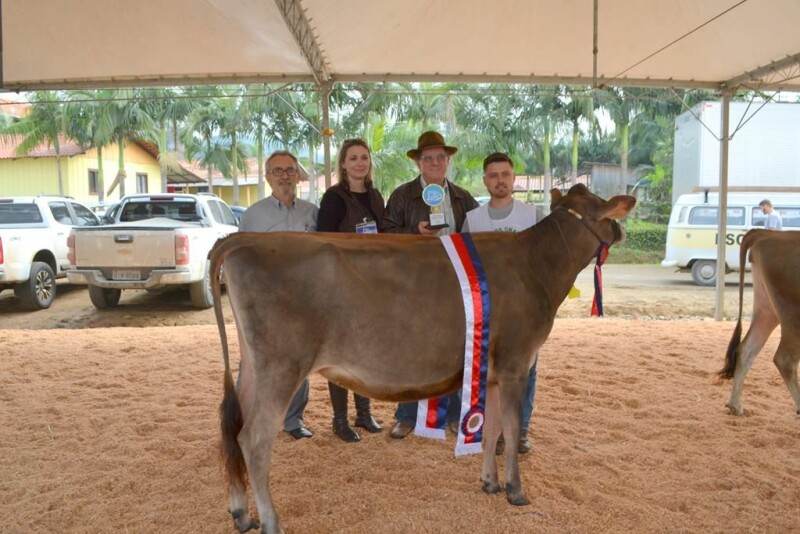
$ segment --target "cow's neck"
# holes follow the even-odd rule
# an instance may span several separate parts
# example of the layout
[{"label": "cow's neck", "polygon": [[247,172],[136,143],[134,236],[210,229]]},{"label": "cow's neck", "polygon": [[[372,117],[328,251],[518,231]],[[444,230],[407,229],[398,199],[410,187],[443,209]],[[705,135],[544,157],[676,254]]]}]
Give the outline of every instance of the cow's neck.
[{"label": "cow's neck", "polygon": [[545,293],[554,313],[567,296],[581,270],[587,266],[595,255],[600,244],[600,238],[577,218],[565,210],[556,210],[542,221],[525,232],[524,238],[527,242],[528,254],[532,268],[530,273],[539,283],[541,290]]}]

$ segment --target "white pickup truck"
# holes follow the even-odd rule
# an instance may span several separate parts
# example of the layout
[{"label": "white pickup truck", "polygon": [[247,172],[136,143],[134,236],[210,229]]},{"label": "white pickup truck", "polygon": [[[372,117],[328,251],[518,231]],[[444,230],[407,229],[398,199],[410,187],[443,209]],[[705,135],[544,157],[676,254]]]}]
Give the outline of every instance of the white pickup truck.
[{"label": "white pickup truck", "polygon": [[56,278],[64,277],[69,266],[67,241],[71,228],[75,226],[97,226],[101,222],[88,208],[70,198],[55,196],[38,196],[34,197],[0,197],[0,291],[13,288],[23,307],[30,309],[47,309],[52,303],[56,294]]},{"label": "white pickup truck", "polygon": [[214,195],[166,194],[138,194],[125,197],[104,216],[111,224],[90,228],[74,228],[69,238],[69,258],[72,265],[67,278],[74,284],[88,284],[90,300],[99,309],[117,306],[123,289],[143,289],[155,292],[171,286],[181,285],[188,286],[192,305],[200,309],[213,306],[210,281],[208,254],[216,241],[237,230],[235,218],[227,204]]}]

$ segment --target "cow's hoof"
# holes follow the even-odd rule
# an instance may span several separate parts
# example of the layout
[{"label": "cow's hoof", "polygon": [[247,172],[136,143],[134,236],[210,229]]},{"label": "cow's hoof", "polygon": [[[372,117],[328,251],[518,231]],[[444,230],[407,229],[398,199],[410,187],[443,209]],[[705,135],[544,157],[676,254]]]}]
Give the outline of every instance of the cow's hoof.
[{"label": "cow's hoof", "polygon": [[512,490],[510,484],[506,484],[507,499],[510,504],[516,506],[524,506],[530,504],[530,503],[525,496],[524,492],[520,490],[519,492],[515,493]]},{"label": "cow's hoof", "polygon": [[488,494],[495,494],[501,492],[501,487],[497,481],[483,481],[482,488],[483,491]]},{"label": "cow's hoof", "polygon": [[236,529],[242,534],[251,530],[256,530],[260,527],[259,523],[250,517],[248,512],[241,510],[236,510],[231,512]]},{"label": "cow's hoof", "polygon": [[735,406],[730,404],[726,404],[727,409],[728,408],[731,415],[740,416],[744,415],[744,411],[742,407],[737,407]]}]

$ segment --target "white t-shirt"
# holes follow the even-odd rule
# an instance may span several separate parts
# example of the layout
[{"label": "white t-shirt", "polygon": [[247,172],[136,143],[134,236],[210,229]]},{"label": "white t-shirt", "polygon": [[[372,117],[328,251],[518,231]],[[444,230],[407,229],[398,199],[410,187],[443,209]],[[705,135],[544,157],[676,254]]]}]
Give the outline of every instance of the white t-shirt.
[{"label": "white t-shirt", "polygon": [[509,209],[493,209],[487,204],[479,207],[467,213],[463,231],[476,232],[492,231],[511,232],[518,232],[533,226],[536,222],[536,205],[528,204],[515,200]]},{"label": "white t-shirt", "polygon": [[778,212],[773,210],[772,212],[766,215],[765,223],[764,228],[767,229],[778,230],[778,231],[782,230],[782,218]]}]

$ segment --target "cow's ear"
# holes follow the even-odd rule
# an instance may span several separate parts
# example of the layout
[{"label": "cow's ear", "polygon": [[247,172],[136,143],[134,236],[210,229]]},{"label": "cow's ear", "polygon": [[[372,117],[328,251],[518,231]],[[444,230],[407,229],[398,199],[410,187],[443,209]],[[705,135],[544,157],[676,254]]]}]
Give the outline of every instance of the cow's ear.
[{"label": "cow's ear", "polygon": [[628,195],[619,195],[607,200],[600,210],[599,219],[620,219],[624,217],[632,210],[636,203],[636,198]]},{"label": "cow's ear", "polygon": [[550,193],[551,193],[551,208],[552,210],[555,205],[563,196],[560,190],[556,188],[552,188]]}]

